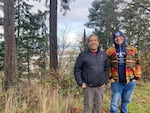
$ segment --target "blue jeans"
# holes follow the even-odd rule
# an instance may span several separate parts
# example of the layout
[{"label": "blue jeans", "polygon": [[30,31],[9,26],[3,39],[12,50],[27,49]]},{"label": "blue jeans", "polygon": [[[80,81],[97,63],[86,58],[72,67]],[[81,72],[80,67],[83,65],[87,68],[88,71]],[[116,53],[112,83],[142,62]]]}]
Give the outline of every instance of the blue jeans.
[{"label": "blue jeans", "polygon": [[118,83],[114,82],[116,83],[111,83],[111,89],[112,95],[110,109],[110,113],[117,113],[117,111],[120,99],[121,97],[121,102],[120,113],[128,113],[128,105],[131,101],[132,96],[134,89],[136,85],[136,82],[130,81],[132,82],[127,83],[129,84],[123,83]]}]

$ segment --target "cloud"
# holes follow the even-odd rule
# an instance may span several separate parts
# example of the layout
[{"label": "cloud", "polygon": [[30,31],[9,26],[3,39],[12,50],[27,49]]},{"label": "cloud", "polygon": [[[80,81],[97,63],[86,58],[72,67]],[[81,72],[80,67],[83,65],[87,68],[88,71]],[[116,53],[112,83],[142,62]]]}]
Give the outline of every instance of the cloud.
[{"label": "cloud", "polygon": [[58,34],[58,38],[62,38],[62,35],[63,37],[65,33],[63,32],[66,31],[67,32],[67,36],[66,36],[68,41],[66,42],[73,44],[71,45],[76,45],[76,46],[80,44],[78,43],[82,41],[82,38],[84,34],[84,28],[86,32],[86,36],[88,36],[92,33],[92,29],[85,28],[82,24],[82,22],[73,22],[69,25],[66,25],[62,23],[61,22],[58,26],[58,32],[59,30]]},{"label": "cloud", "polygon": [[2,11],[0,8],[0,17],[4,17],[3,9]]},{"label": "cloud", "polygon": [[[64,35],[60,32],[63,30],[67,28],[68,30],[69,28],[69,37],[70,37],[68,41],[73,44],[77,45],[80,39],[81,41],[81,38],[78,38],[83,36],[83,31],[85,28],[84,24],[88,21],[88,17],[89,13],[88,9],[91,7],[91,3],[95,0],[74,0],[74,1],[70,3],[70,12],[69,10],[65,16],[62,15],[62,12],[60,12],[60,4],[58,1],[58,37],[60,38]],[[30,1],[30,3],[34,5],[33,11],[36,12],[37,10],[38,9],[43,10],[43,11],[47,9],[45,6],[45,0],[42,0],[39,4],[39,2]],[[88,35],[93,31],[91,30],[86,28],[87,32]],[[46,24],[48,22],[47,20]]]},{"label": "cloud", "polygon": [[[70,37],[68,41],[71,43],[76,45],[81,39],[82,38],[78,38],[83,36],[83,31],[85,28],[84,24],[88,21],[88,19],[87,17],[89,13],[88,10],[91,6],[91,3],[95,0],[74,0],[74,1],[70,3],[70,11],[68,11],[68,13],[64,16],[63,16],[61,11],[60,13],[60,5],[59,1],[61,0],[58,0],[58,37],[61,38],[63,34],[62,35],[61,30],[64,30],[65,28],[69,29],[69,37]],[[44,11],[49,9],[47,8],[46,8],[45,4],[45,0],[41,0],[41,2],[30,0],[27,2],[35,7],[32,8],[32,12],[37,12],[37,10],[39,10]],[[91,30],[90,30],[86,28],[87,29],[87,33],[91,33]],[[0,16],[4,16],[3,15],[0,11]],[[47,26],[48,24],[48,19],[46,22]]]},{"label": "cloud", "polygon": [[[64,16],[63,16],[61,11],[60,10],[60,4],[58,0],[58,2],[59,6],[58,4],[58,22],[64,22],[64,21],[68,23],[73,22],[79,22],[83,21],[83,22],[87,21],[87,17],[89,13],[88,11],[88,7],[89,8],[91,7],[91,3],[95,0],[74,0],[74,1],[70,3],[70,11],[68,11],[68,13]],[[34,8],[32,8],[32,11],[35,12],[39,9],[42,10],[46,10],[46,9],[48,10],[45,5],[45,0],[40,1],[42,2],[32,1],[28,2],[33,5],[34,5]]]},{"label": "cloud", "polygon": [[[58,29],[59,33],[58,31],[58,39],[60,42],[61,43],[64,36],[65,42],[65,43],[71,45],[69,46],[74,46],[72,45],[77,46],[81,40],[82,35],[80,30],[80,34],[77,30],[78,29],[72,29],[75,27],[71,26],[66,26],[62,24],[61,23],[58,27],[59,31]],[[83,31],[82,32],[83,34]]]},{"label": "cloud", "polygon": [[68,23],[73,22],[83,22],[87,21],[87,17],[89,13],[88,10],[88,9],[91,5],[92,1],[95,1],[93,0],[76,0],[70,4],[70,11],[64,16],[60,13],[62,12],[58,12],[58,21],[61,22],[62,20],[62,22],[66,21],[64,22],[70,22]]},{"label": "cloud", "polygon": [[[58,12],[58,31],[59,31],[64,28],[64,26],[70,29],[70,42],[75,43],[73,44],[78,45],[81,40],[81,37],[83,37],[83,33],[84,31],[82,30],[86,29],[86,32],[88,36],[92,31],[91,29],[85,28],[84,24],[88,21],[88,17],[89,13],[88,9],[91,7],[91,3],[95,0],[76,0],[70,4],[70,8],[71,10],[64,16],[60,13],[62,12]],[[60,34],[59,36],[61,36]]]}]

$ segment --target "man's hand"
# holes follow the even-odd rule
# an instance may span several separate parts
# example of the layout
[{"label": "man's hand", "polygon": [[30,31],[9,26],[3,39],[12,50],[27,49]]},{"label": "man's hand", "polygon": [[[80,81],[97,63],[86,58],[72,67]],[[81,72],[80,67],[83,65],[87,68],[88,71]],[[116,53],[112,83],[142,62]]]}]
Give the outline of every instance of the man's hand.
[{"label": "man's hand", "polygon": [[112,78],[110,79],[111,83],[114,83],[116,81]]},{"label": "man's hand", "polygon": [[87,87],[85,82],[84,84],[83,82],[82,87],[83,89]]},{"label": "man's hand", "polygon": [[136,80],[134,79],[131,81],[136,82]]}]

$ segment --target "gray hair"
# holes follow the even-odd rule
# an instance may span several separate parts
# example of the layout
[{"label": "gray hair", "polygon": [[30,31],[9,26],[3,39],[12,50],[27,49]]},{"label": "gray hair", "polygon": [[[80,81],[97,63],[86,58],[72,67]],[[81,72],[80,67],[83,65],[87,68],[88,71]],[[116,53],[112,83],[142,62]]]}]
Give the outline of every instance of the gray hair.
[{"label": "gray hair", "polygon": [[94,36],[96,36],[99,42],[99,40],[98,35],[94,34],[92,34],[87,38],[87,42],[89,42],[89,39]]}]

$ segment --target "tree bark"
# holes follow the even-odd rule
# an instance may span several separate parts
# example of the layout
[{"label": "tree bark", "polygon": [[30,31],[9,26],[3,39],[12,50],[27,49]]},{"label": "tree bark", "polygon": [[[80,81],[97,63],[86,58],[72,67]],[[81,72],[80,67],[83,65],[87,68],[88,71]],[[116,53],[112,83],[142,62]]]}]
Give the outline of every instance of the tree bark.
[{"label": "tree bark", "polygon": [[50,8],[49,15],[50,13],[49,21],[50,35],[49,33],[50,48],[50,70],[55,70],[55,72],[58,68],[58,63],[57,48],[58,48],[57,45],[57,0],[50,0],[49,10]]},{"label": "tree bark", "polygon": [[15,34],[14,16],[14,0],[4,0],[4,39],[5,47],[4,64],[4,75],[5,73],[4,82],[4,90],[8,90],[10,86],[11,86],[15,83],[16,83],[17,78],[16,73],[17,75],[16,66],[16,46],[15,37],[14,32]]}]

